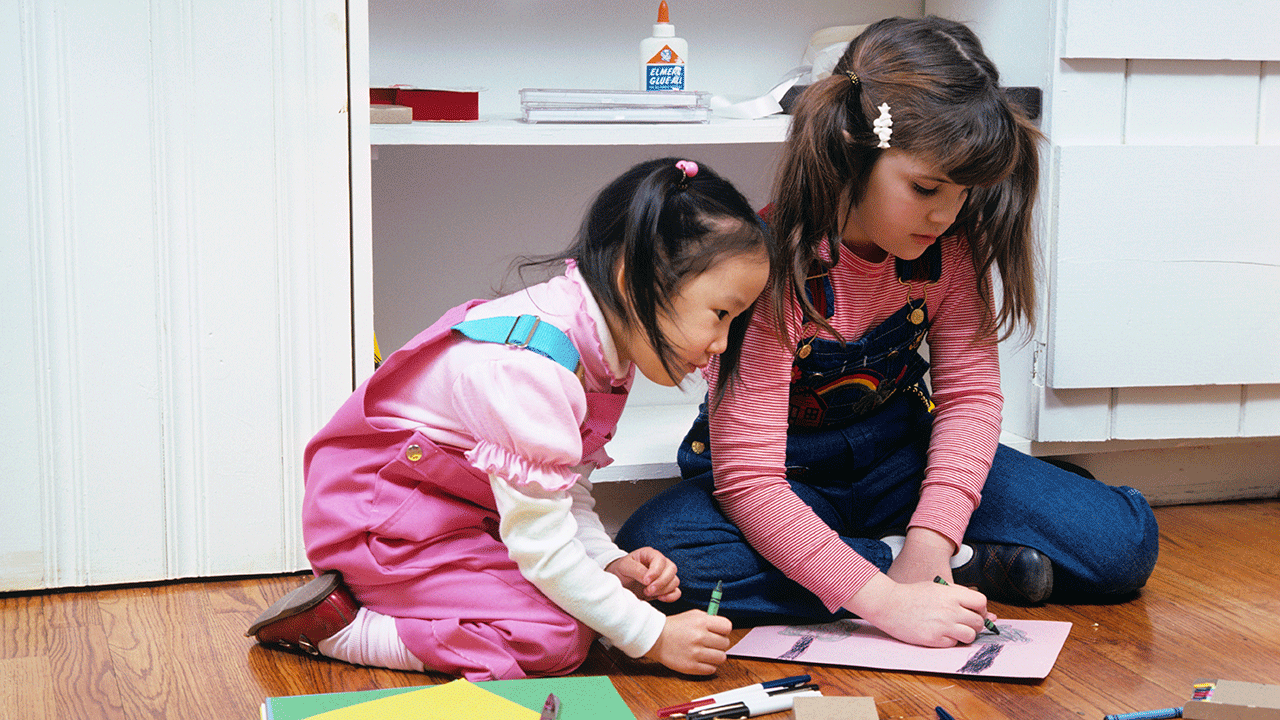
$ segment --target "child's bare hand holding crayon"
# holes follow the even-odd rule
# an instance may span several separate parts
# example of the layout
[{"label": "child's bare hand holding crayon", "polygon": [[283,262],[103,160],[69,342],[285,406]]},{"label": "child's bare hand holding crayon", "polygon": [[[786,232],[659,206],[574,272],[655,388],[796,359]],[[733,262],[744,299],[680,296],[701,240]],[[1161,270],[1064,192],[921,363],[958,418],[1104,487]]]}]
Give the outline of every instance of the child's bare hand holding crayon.
[{"label": "child's bare hand holding crayon", "polygon": [[732,629],[732,622],[723,616],[710,615],[704,611],[695,609],[667,618],[662,634],[646,656],[678,672],[697,675],[713,674],[726,659],[730,641],[728,636]]}]

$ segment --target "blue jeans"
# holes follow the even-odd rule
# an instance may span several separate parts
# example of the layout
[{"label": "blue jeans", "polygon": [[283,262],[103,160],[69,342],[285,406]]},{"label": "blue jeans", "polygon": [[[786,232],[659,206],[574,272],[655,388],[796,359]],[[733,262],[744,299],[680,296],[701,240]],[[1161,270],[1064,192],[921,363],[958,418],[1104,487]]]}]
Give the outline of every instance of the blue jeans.
[{"label": "blue jeans", "polygon": [[[1081,476],[1001,445],[965,534],[965,541],[1020,545],[1035,548],[1054,562],[1054,598],[1116,596],[1142,588],[1153,569],[1158,553],[1158,525],[1146,500],[1135,488],[1115,487]],[[795,493],[858,554],[886,572],[892,560],[889,548],[877,538],[903,532],[919,500],[932,419],[919,399],[901,392],[870,416],[843,429],[790,433],[787,452],[788,480]],[[721,611],[740,625],[796,621],[820,623],[848,615],[842,611],[832,614],[816,597],[760,556],[714,500],[709,453],[693,454],[691,443],[705,442],[706,416],[702,415],[678,450],[685,479],[648,502],[629,518],[617,535],[617,543],[627,551],[650,545],[677,563],[683,597],[663,611],[674,612],[705,606],[716,581],[725,583]]]}]

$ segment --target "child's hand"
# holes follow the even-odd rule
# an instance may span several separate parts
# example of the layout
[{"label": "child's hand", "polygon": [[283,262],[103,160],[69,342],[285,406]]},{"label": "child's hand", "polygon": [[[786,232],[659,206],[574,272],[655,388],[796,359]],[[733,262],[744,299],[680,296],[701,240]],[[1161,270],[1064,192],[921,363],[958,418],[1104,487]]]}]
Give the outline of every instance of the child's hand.
[{"label": "child's hand", "polygon": [[675,563],[656,550],[650,547],[642,547],[621,558],[614,561],[607,566],[606,570],[619,578],[624,586],[642,600],[658,600],[662,602],[673,602],[681,596]]},{"label": "child's hand", "polygon": [[984,619],[996,620],[996,615],[987,612],[985,596],[974,590],[960,586],[936,584],[932,580],[907,584],[896,583],[884,575],[877,575],[846,604],[847,608],[888,634],[904,642],[929,647],[950,647],[960,643],[971,643],[984,628]]},{"label": "child's hand", "polygon": [[726,617],[709,615],[704,611],[695,609],[667,618],[664,628],[658,640],[645,656],[661,663],[672,670],[687,674],[705,675],[714,673],[727,657],[726,652],[730,645],[728,636],[733,625]]}]

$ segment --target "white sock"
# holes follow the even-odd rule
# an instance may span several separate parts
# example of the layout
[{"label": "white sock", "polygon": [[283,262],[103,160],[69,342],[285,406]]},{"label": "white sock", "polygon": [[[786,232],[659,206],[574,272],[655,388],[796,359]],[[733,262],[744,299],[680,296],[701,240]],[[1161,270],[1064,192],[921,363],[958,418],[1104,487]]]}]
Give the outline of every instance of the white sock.
[{"label": "white sock", "polygon": [[317,648],[325,656],[354,664],[399,670],[424,671],[425,667],[421,660],[411,653],[400,639],[395,624],[395,618],[361,607],[353,621],[339,632],[317,644]]},{"label": "white sock", "polygon": [[891,553],[891,558],[895,561],[904,547],[906,538],[903,536],[894,535],[881,538],[881,542],[889,546]]},{"label": "white sock", "polygon": [[[972,547],[966,544],[962,544],[957,551],[950,559],[950,567],[953,569],[960,567],[969,561],[972,557],[974,552]],[[889,546],[891,553],[891,558],[896,559],[903,549],[906,540],[905,536],[895,536],[882,537],[880,541]]]}]

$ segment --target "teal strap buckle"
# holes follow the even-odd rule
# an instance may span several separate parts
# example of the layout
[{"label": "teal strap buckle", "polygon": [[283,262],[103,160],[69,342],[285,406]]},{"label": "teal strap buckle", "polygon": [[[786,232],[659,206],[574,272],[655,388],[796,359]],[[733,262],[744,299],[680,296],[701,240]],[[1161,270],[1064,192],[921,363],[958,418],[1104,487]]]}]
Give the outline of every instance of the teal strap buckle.
[{"label": "teal strap buckle", "polygon": [[456,324],[452,328],[472,340],[506,345],[512,347],[530,350],[554,361],[576,374],[580,364],[580,355],[567,335],[552,324],[542,322],[540,317],[526,314],[515,317],[504,316],[471,320]]},{"label": "teal strap buckle", "polygon": [[[537,330],[541,323],[541,319],[536,316],[526,315],[522,315],[515,318],[507,335],[502,344],[523,348],[527,348]],[[533,323],[528,327],[523,341],[512,342],[512,337],[517,331],[522,322],[529,318],[533,318]]]}]

